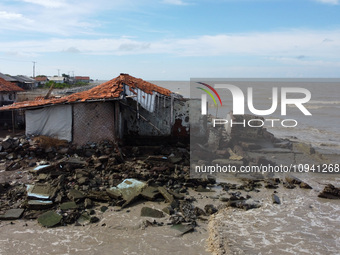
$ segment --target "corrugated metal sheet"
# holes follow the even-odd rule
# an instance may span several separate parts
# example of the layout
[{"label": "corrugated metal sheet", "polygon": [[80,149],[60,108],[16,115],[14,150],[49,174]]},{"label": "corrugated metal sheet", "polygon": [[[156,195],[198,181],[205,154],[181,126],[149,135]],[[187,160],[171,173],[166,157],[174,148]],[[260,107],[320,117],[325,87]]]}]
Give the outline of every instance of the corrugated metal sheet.
[{"label": "corrugated metal sheet", "polygon": [[132,99],[136,101],[145,109],[150,112],[154,112],[155,108],[156,98],[156,96],[159,96],[157,92],[152,93],[154,94],[149,94],[138,88],[130,88],[129,86],[125,85],[125,91],[127,96],[133,96]]}]

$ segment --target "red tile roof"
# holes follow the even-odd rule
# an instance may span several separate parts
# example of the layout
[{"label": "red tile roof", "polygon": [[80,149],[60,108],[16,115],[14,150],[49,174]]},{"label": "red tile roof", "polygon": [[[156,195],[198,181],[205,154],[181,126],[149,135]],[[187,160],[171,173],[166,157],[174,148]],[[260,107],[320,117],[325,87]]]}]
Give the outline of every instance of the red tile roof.
[{"label": "red tile roof", "polygon": [[42,81],[47,81],[48,80],[46,76],[41,76],[33,78],[37,81],[41,82]]},{"label": "red tile roof", "polygon": [[146,93],[151,94],[154,92],[156,92],[166,96],[170,96],[171,92],[170,90],[160,87],[154,84],[150,83],[138,78],[133,77],[127,74],[120,74],[119,76],[111,80],[97,86],[89,90],[72,94],[61,98],[46,99],[35,101],[31,101],[19,102],[11,105],[0,107],[0,111],[3,110],[10,110],[14,109],[27,108],[50,105],[68,103],[79,102],[83,102],[92,100],[119,99],[123,90],[123,85],[125,84],[129,86],[131,91],[132,88],[138,88]]},{"label": "red tile roof", "polygon": [[10,82],[5,80],[2,78],[0,78],[0,92],[18,92],[23,91],[25,90],[16,85]]},{"label": "red tile roof", "polygon": [[90,80],[90,77],[86,76],[75,76],[75,80]]}]

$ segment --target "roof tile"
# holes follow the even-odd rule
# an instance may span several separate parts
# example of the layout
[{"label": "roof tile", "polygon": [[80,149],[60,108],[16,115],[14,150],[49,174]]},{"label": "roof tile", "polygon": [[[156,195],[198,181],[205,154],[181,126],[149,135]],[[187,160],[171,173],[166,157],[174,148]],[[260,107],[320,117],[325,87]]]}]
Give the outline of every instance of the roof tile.
[{"label": "roof tile", "polygon": [[138,78],[133,77],[127,74],[120,74],[119,76],[111,80],[101,84],[89,90],[72,94],[68,96],[60,98],[46,99],[35,101],[31,101],[19,102],[8,106],[0,107],[0,110],[8,110],[41,106],[56,104],[77,102],[84,102],[88,100],[92,100],[109,99],[119,98],[123,90],[123,85],[125,84],[129,86],[131,90],[138,88],[149,94],[153,94],[153,92],[156,92],[166,96],[170,96],[171,92],[170,90],[163,88],[151,83]]},{"label": "roof tile", "polygon": [[25,90],[16,85],[0,77],[0,92],[20,92]]}]

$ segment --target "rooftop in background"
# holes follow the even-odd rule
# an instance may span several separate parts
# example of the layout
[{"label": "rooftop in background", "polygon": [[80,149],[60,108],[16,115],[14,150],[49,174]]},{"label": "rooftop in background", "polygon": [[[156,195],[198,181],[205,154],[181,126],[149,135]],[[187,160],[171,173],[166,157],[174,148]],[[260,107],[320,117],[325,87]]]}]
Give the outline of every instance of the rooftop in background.
[{"label": "rooftop in background", "polygon": [[25,90],[16,85],[2,78],[0,78],[0,92],[20,92]]},{"label": "rooftop in background", "polygon": [[4,79],[6,81],[11,82],[15,82],[18,80],[13,77],[8,75],[6,75],[2,73],[0,73],[0,78]]},{"label": "rooftop in background", "polygon": [[120,74],[119,76],[111,80],[97,86],[89,90],[76,93],[60,98],[48,99],[44,99],[36,101],[31,101],[19,102],[8,106],[0,107],[0,110],[8,110],[26,108],[31,108],[59,104],[65,104],[70,103],[91,101],[112,100],[120,98],[124,89],[124,85],[129,86],[131,92],[132,90],[137,88],[148,94],[152,94],[156,92],[165,96],[170,96],[172,92],[170,90],[163,88],[151,83],[138,78],[133,77],[127,74]]}]

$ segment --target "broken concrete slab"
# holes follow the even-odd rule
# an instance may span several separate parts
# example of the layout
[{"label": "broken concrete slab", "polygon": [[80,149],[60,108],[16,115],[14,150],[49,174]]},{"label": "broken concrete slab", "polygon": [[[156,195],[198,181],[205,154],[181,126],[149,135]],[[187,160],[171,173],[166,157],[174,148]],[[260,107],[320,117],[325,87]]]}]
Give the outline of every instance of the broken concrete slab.
[{"label": "broken concrete slab", "polygon": [[174,225],[170,228],[177,230],[181,232],[180,236],[184,235],[185,234],[194,230],[194,227],[190,225],[178,224]]},{"label": "broken concrete slab", "polygon": [[146,185],[145,183],[134,179],[125,179],[125,180],[115,187],[110,188],[108,194],[112,196],[116,196],[115,195],[120,193],[122,198],[126,201],[125,202],[122,206],[123,207],[127,206],[129,204],[134,200],[140,195],[142,190]]},{"label": "broken concrete slab", "polygon": [[119,199],[122,195],[120,191],[121,190],[115,189],[108,189],[107,191],[106,189],[106,194],[107,192],[108,196],[114,199]]},{"label": "broken concrete slab", "polygon": [[56,191],[56,187],[53,187],[49,184],[45,184],[37,183],[34,185],[27,185],[27,196],[33,198],[44,199],[48,200],[53,198],[55,195]]},{"label": "broken concrete slab", "polygon": [[7,210],[5,214],[4,215],[0,215],[0,220],[15,220],[21,218],[22,214],[24,213],[24,209],[17,208],[19,209],[11,209]]},{"label": "broken concrete slab", "polygon": [[44,165],[40,165],[35,167],[30,170],[30,172],[35,173],[35,174],[46,173],[50,171],[54,166],[52,165],[46,164],[42,164]]},{"label": "broken concrete slab", "polygon": [[158,187],[159,192],[160,192],[167,202],[172,203],[174,201],[174,197],[164,188],[166,187]]},{"label": "broken concrete slab", "polygon": [[155,209],[148,207],[143,207],[141,210],[141,216],[144,217],[160,218],[164,217],[164,213],[163,212],[156,209]]},{"label": "broken concrete slab", "polygon": [[78,158],[72,157],[70,158],[66,161],[64,162],[66,163],[74,165],[80,165],[84,166],[88,163],[87,162],[80,159]]},{"label": "broken concrete slab", "polygon": [[78,190],[74,189],[70,189],[67,195],[67,196],[69,199],[74,201],[79,200],[85,198],[85,194],[82,192]]},{"label": "broken concrete slab", "polygon": [[70,202],[65,202],[60,205],[60,209],[63,210],[77,209],[78,207],[76,203],[72,201]]},{"label": "broken concrete slab", "polygon": [[61,220],[62,220],[62,216],[59,214],[53,211],[49,211],[42,214],[38,217],[38,222],[43,226],[48,228],[53,227],[59,224],[60,224]]},{"label": "broken concrete slab", "polygon": [[89,213],[85,212],[83,212],[80,216],[77,221],[78,224],[83,225],[87,225],[91,223],[91,217]]},{"label": "broken concrete slab", "polygon": [[141,194],[142,196],[142,197],[148,200],[155,200],[155,199],[160,193],[157,187],[147,186],[142,190]]},{"label": "broken concrete slab", "polygon": [[52,207],[53,206],[53,202],[48,200],[29,200],[27,203],[27,207],[32,210],[44,210]]}]

